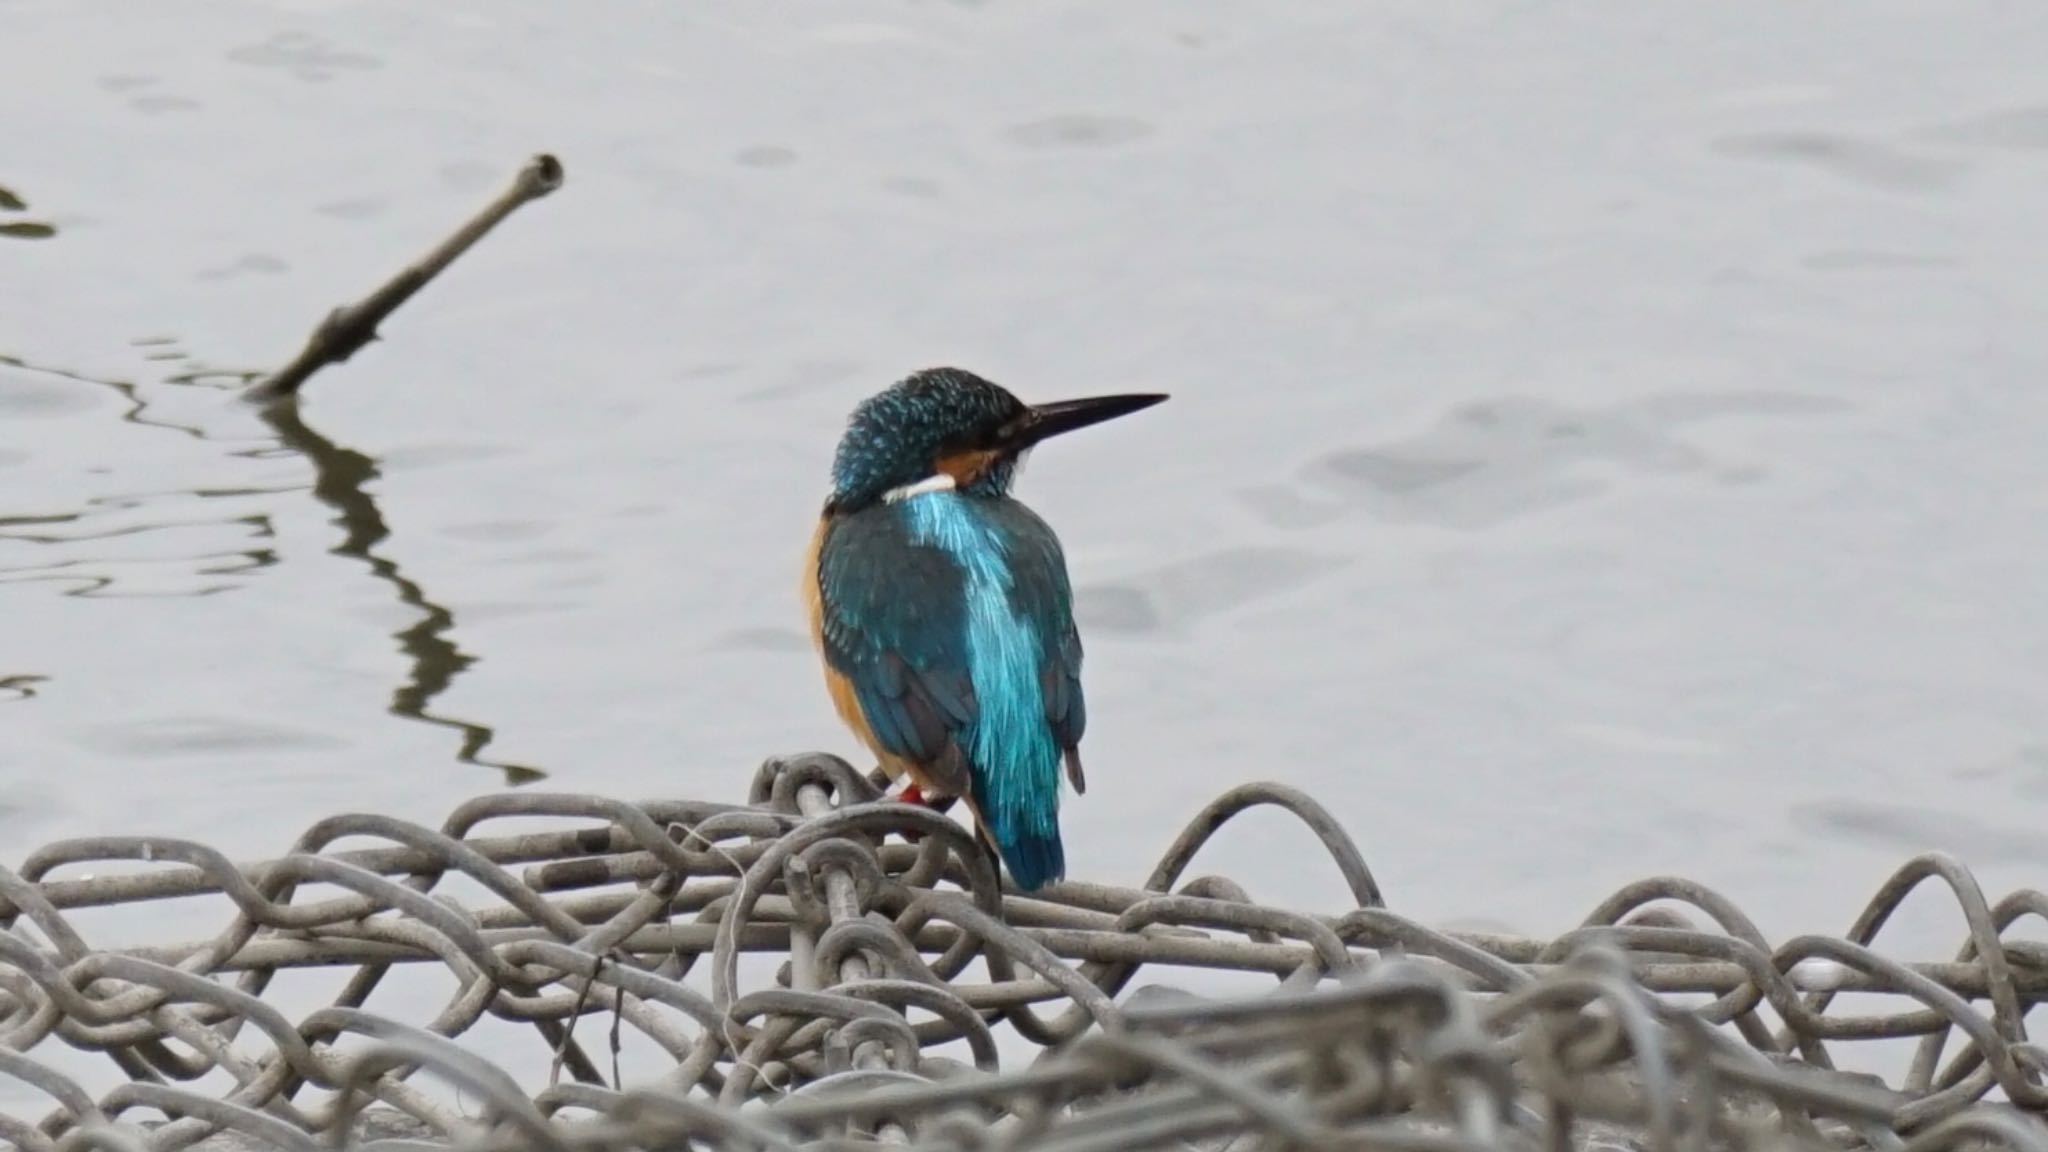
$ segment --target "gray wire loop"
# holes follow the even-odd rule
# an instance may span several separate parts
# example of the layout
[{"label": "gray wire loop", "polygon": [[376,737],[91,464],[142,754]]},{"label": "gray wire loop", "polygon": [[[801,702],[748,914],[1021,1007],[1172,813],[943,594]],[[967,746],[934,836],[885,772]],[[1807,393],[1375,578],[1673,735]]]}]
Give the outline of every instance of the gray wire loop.
[{"label": "gray wire loop", "polygon": [[[1374,1148],[1428,1152],[1514,1150],[2048,1152],[2048,1054],[2025,1026],[2048,992],[2047,896],[2031,889],[1991,898],[1962,861],[1934,853],[1907,860],[1858,911],[1846,936],[1801,935],[1774,945],[1732,899],[1682,876],[1643,879],[1595,902],[1584,922],[1541,940],[1431,926],[1424,908],[1388,908],[1356,845],[1321,805],[1286,785],[1249,783],[1198,811],[1139,888],[1069,880],[1027,895],[1005,887],[969,831],[954,817],[886,799],[878,781],[827,754],[770,758],[753,776],[745,805],[512,791],[462,803],[437,828],[363,812],[319,820],[276,859],[241,865],[194,841],[128,835],[45,844],[0,877],[0,1141],[35,1152],[329,1147],[447,1152],[631,1152],[641,1148],[1027,1150]],[[1299,909],[1223,875],[1186,875],[1204,844],[1239,813],[1262,804],[1289,811],[1351,891],[1337,908]],[[1900,903],[1938,892],[1967,930],[1942,959],[1895,955],[1883,936]],[[113,948],[81,909],[132,909],[175,898],[198,923],[189,940]],[[1890,1083],[1835,1069],[1873,1064],[1899,1069]]]}]

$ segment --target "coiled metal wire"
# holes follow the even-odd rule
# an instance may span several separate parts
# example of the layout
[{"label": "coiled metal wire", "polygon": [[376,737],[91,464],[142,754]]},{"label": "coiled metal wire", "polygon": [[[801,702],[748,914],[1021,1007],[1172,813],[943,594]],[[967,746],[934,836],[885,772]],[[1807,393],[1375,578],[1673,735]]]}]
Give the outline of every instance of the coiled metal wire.
[{"label": "coiled metal wire", "polygon": [[[1861,1148],[1903,1152],[1986,1146],[2048,1152],[2046,1061],[2024,1018],[2048,990],[2048,947],[2004,936],[2023,917],[2048,915],[2048,895],[2024,890],[1992,903],[1961,864],[1940,854],[1913,858],[1877,893],[1846,937],[1805,936],[1772,945],[1728,899],[1682,878],[1645,879],[1604,900],[1581,928],[1549,941],[1439,931],[1388,908],[1355,844],[1312,798],[1274,783],[1237,787],[1194,817],[1141,890],[1068,882],[1027,896],[1005,888],[967,831],[944,814],[887,800],[872,779],[830,755],[803,755],[764,764],[746,804],[628,802],[518,790],[465,803],[437,829],[372,814],[320,820],[280,859],[240,866],[198,842],[105,836],[48,844],[0,876],[0,1072],[39,1106],[0,1112],[0,1138],[24,1149],[426,1148],[570,1150],[839,1148],[877,1144],[968,1150],[1278,1149]],[[1317,912],[1260,906],[1224,877],[1183,878],[1205,841],[1238,813],[1265,804],[1292,812],[1349,884],[1351,907]],[[82,910],[196,896],[224,897],[227,922],[210,938],[141,948],[94,948],[76,925]],[[1970,930],[1953,959],[1911,962],[1874,951],[1873,937],[1908,893],[1930,882],[1951,892]],[[1838,1049],[1871,1043],[1911,1047],[1896,1084],[1833,1070]],[[1272,977],[1271,991],[1222,999],[1176,989],[1173,970],[1226,970]],[[374,992],[406,982],[444,990],[430,1014],[403,1020],[365,1006]],[[288,1012],[279,981],[315,971],[339,987],[322,1007]],[[504,1039],[479,1040],[485,1020],[516,1024],[547,1071],[522,1077]],[[1833,1005],[1842,992],[1883,996],[1881,1014],[1846,1015]],[[110,1088],[64,1069],[96,1053]]]}]

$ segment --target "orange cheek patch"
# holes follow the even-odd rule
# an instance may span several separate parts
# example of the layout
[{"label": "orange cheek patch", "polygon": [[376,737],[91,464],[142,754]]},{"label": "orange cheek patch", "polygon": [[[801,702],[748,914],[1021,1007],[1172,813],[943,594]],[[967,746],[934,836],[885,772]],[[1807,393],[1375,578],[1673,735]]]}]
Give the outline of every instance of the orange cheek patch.
[{"label": "orange cheek patch", "polygon": [[999,454],[992,450],[978,450],[942,456],[935,463],[935,469],[953,478],[956,487],[965,487],[976,481],[994,465]]}]

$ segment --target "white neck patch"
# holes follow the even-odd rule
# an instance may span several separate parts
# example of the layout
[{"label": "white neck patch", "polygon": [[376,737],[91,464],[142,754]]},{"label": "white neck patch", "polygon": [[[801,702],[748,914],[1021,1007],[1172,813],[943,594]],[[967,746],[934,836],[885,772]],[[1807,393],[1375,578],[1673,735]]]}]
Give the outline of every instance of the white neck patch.
[{"label": "white neck patch", "polygon": [[884,494],[883,500],[891,504],[920,494],[954,490],[957,486],[954,478],[950,473],[939,472],[918,482],[893,488]]}]

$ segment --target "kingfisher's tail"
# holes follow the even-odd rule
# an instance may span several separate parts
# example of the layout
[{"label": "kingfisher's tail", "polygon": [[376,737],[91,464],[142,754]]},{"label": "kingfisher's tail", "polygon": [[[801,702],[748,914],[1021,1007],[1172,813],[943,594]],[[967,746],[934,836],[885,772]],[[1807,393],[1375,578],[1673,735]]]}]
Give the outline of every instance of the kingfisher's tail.
[{"label": "kingfisher's tail", "polygon": [[1063,879],[1065,870],[1064,852],[1056,814],[1042,816],[1001,806],[986,810],[977,804],[975,810],[977,828],[986,842],[990,843],[1020,889],[1032,892],[1051,882]]}]

